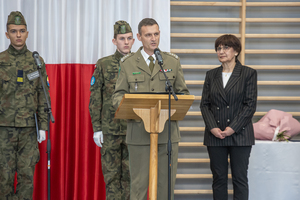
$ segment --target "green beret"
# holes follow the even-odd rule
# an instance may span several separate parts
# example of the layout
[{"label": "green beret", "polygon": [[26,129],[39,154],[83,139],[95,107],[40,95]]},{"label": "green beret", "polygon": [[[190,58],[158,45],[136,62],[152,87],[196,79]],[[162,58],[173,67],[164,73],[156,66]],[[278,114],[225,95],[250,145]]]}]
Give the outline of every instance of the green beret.
[{"label": "green beret", "polygon": [[123,34],[132,32],[130,25],[125,21],[120,21],[122,20],[118,21],[117,21],[114,26],[114,35],[119,34]]},{"label": "green beret", "polygon": [[13,13],[12,11],[8,17],[7,24],[7,25],[11,24],[20,25],[27,25],[24,17],[21,12],[17,11],[13,11]]}]

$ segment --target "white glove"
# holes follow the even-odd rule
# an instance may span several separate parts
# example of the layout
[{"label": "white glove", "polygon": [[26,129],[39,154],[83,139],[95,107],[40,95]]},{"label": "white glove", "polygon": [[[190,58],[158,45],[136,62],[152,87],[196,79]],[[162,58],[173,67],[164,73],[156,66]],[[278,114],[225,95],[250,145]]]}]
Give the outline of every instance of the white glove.
[{"label": "white glove", "polygon": [[103,135],[102,131],[97,131],[99,132],[94,132],[93,138],[95,143],[96,143],[97,146],[102,147],[103,141]]},{"label": "white glove", "polygon": [[37,137],[37,141],[40,143],[46,140],[46,134],[45,130],[39,130],[39,133]]}]

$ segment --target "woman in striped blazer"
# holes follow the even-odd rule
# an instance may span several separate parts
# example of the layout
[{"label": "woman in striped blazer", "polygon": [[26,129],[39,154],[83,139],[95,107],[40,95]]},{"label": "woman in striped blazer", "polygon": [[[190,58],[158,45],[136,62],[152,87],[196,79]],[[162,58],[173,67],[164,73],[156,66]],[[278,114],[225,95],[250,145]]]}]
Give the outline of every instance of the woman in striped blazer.
[{"label": "woman in striped blazer", "polygon": [[204,145],[206,144],[210,159],[210,165],[213,176],[213,194],[214,200],[228,200],[227,188],[228,176],[228,155],[230,160],[234,193],[234,199],[239,200],[248,200],[248,182],[247,173],[251,148],[254,143],[254,135],[252,121],[253,114],[255,114],[257,98],[257,74],[256,70],[242,65],[237,58],[241,51],[241,44],[238,38],[233,35],[221,35],[215,42],[215,48],[219,60],[222,64],[220,67],[210,70],[206,74],[200,107],[205,124]]}]

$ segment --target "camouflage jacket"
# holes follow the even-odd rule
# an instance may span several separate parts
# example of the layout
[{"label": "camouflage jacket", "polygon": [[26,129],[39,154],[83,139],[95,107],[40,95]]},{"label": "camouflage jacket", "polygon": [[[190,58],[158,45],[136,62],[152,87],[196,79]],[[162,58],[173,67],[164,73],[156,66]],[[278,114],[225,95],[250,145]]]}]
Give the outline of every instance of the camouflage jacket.
[{"label": "camouflage jacket", "polygon": [[119,67],[119,62],[123,55],[117,50],[113,55],[99,59],[96,64],[94,73],[91,80],[91,84],[90,91],[91,91],[89,107],[94,132],[101,131],[105,134],[120,135],[125,135],[127,126],[126,124],[126,120],[115,119],[114,117],[116,109],[113,107],[111,98],[114,91],[116,82],[118,77]]},{"label": "camouflage jacket", "polygon": [[[39,128],[42,130],[47,130],[47,115],[44,111],[45,104],[46,102],[40,79],[41,78],[36,78],[30,81],[27,76],[27,75],[38,70],[32,56],[32,52],[28,50],[26,45],[20,50],[16,50],[11,44],[8,49],[0,53],[0,126],[23,127],[35,127],[35,122],[34,113],[38,113]],[[41,58],[43,64],[41,70],[45,86],[49,89],[47,86],[47,76],[44,62]],[[47,89],[48,97],[49,93]]]}]

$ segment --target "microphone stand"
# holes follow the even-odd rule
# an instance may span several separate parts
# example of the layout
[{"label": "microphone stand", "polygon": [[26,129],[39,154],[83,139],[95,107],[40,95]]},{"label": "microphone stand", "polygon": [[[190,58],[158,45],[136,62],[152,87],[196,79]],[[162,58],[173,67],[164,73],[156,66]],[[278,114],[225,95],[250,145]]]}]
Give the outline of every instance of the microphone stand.
[{"label": "microphone stand", "polygon": [[166,79],[166,86],[165,91],[169,93],[169,105],[168,112],[169,110],[168,127],[168,200],[171,200],[171,166],[172,168],[171,157],[172,148],[171,139],[171,92],[174,98],[176,102],[177,100],[178,102],[178,98],[174,92],[172,85],[169,80],[162,66],[163,63],[162,62],[158,62],[158,63],[160,66],[161,70],[163,73]]},{"label": "microphone stand", "polygon": [[50,158],[51,148],[50,131],[50,119],[53,124],[55,121],[53,115],[52,116],[51,106],[49,102],[45,87],[43,80],[42,74],[41,71],[41,65],[38,65],[37,63],[37,68],[39,73],[40,81],[41,79],[42,86],[44,93],[46,101],[46,106],[43,111],[48,113],[48,131],[47,148],[48,160],[47,164],[48,170],[48,200],[50,200]]}]

